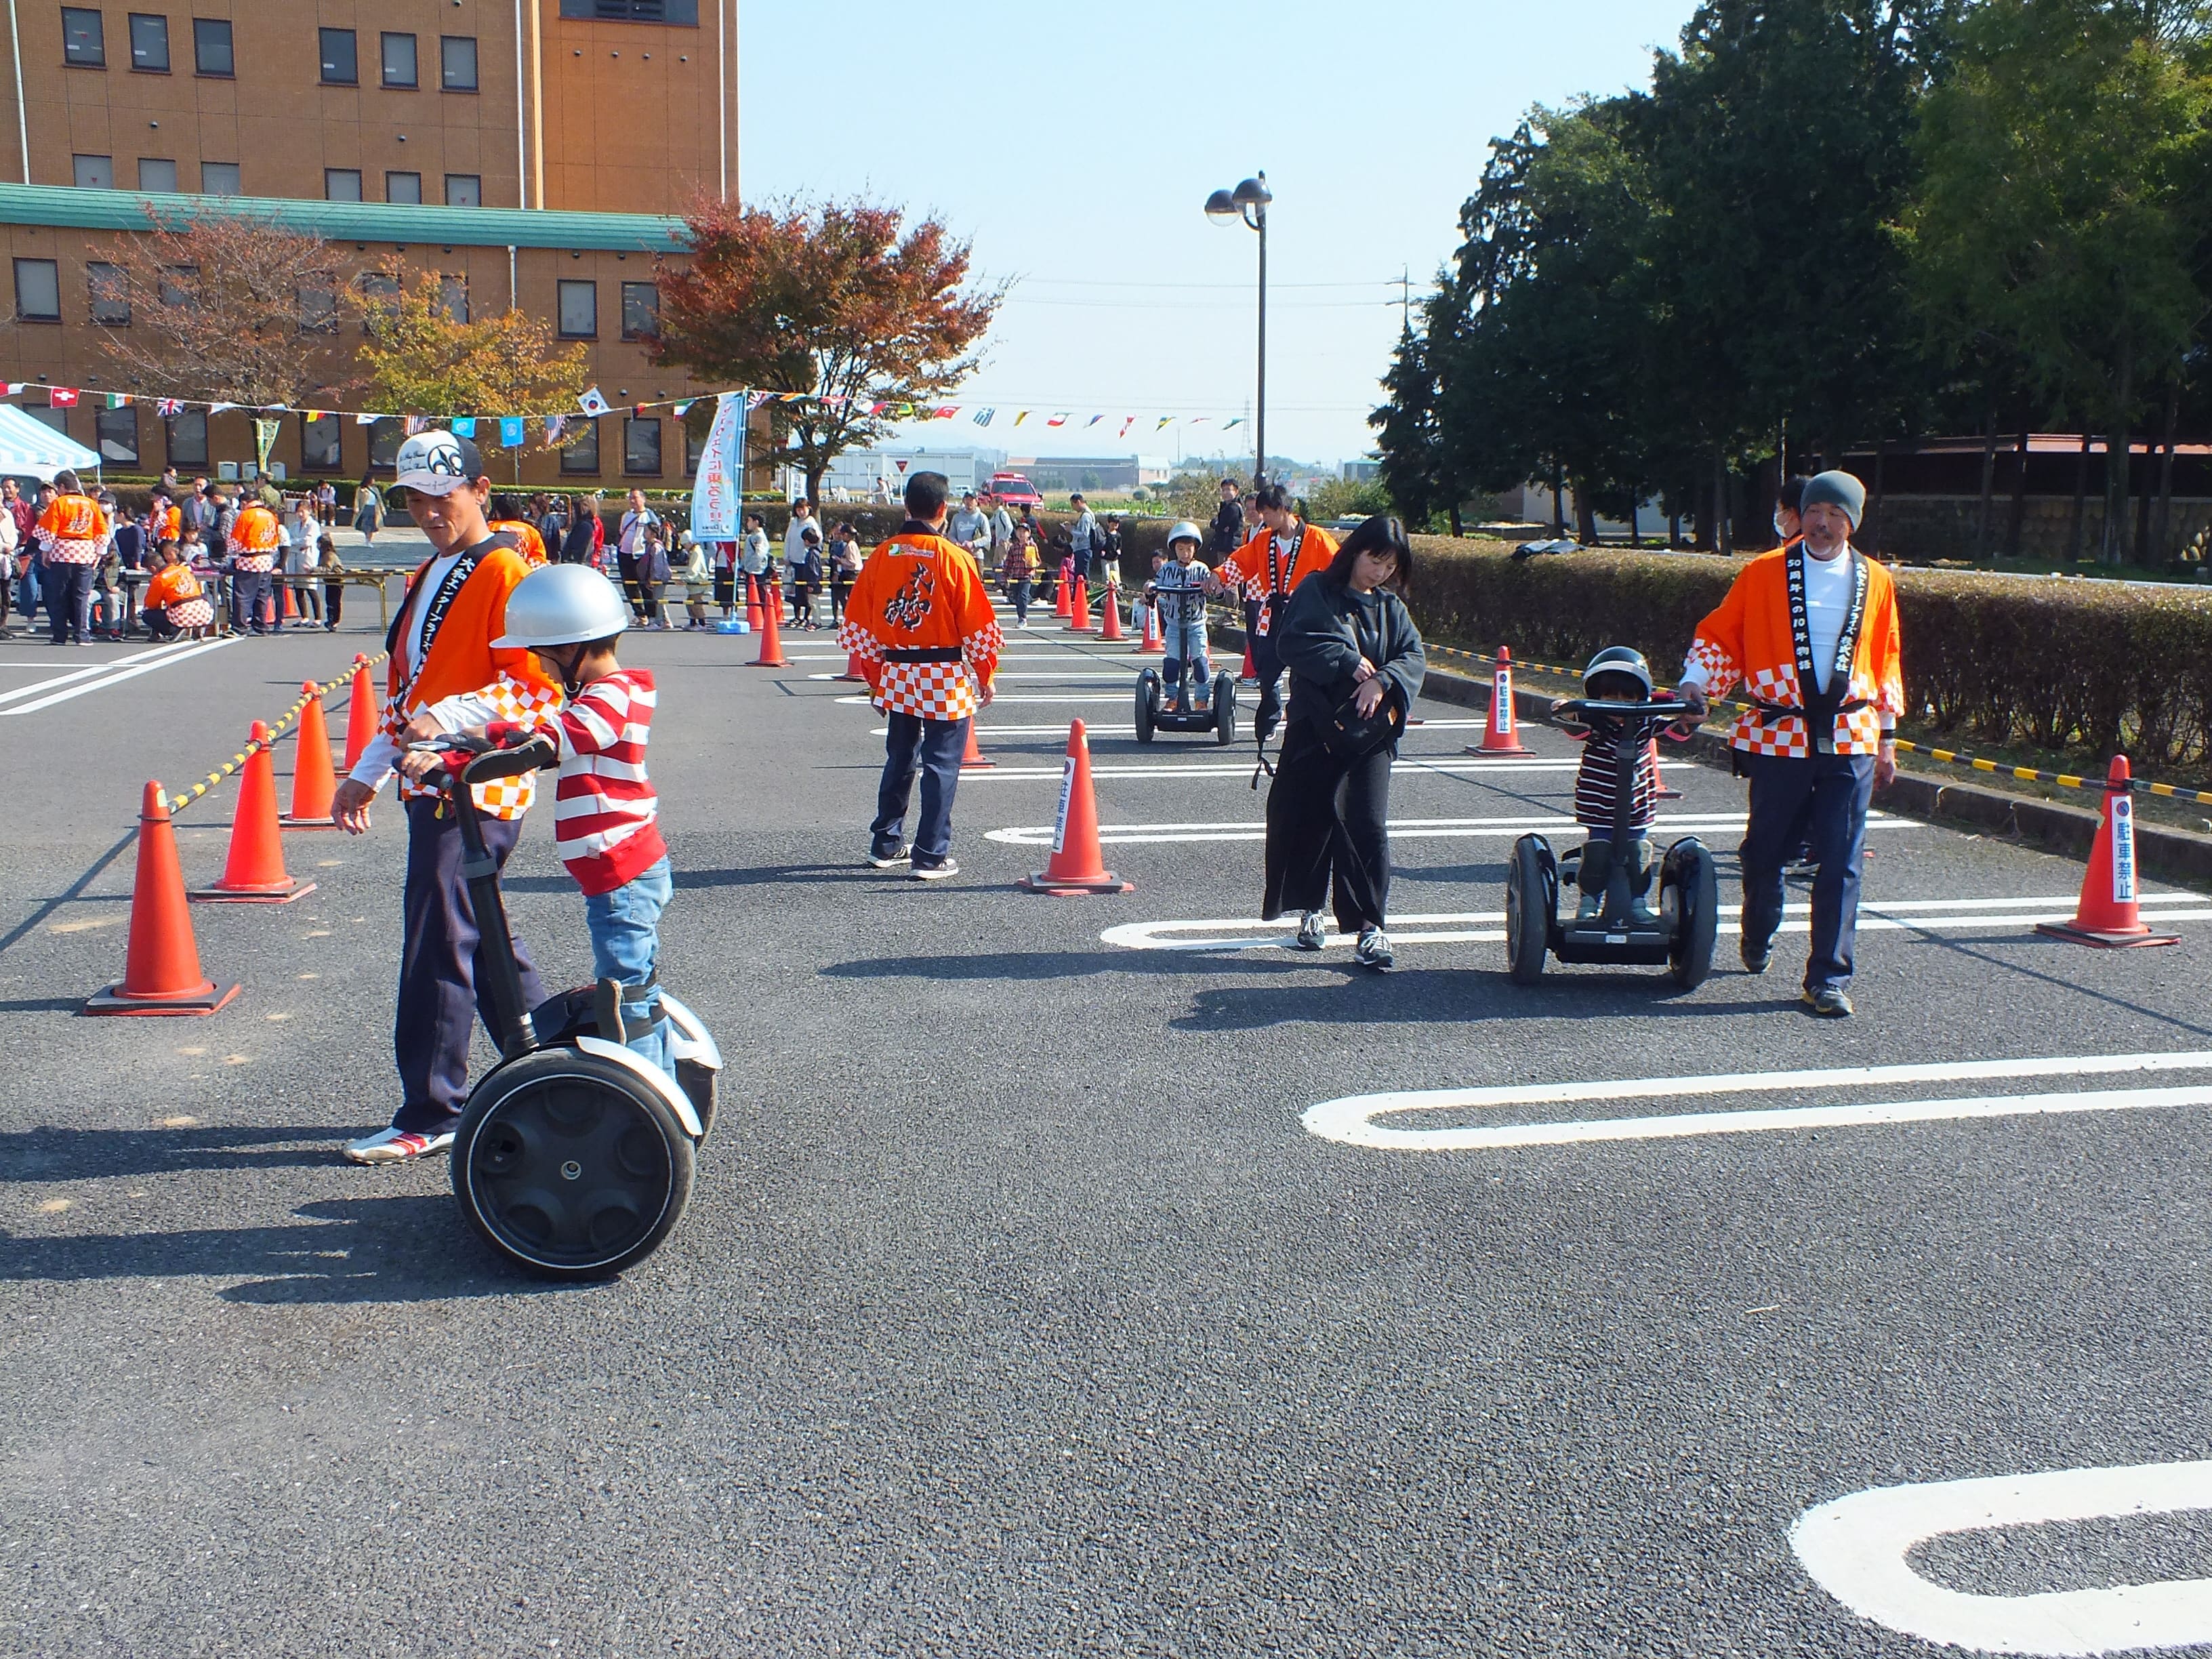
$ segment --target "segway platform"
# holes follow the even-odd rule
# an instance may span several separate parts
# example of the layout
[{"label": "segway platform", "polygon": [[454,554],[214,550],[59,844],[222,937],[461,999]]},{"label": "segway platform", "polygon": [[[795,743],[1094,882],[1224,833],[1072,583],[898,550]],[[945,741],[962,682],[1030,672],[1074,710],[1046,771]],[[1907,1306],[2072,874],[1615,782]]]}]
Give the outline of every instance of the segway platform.
[{"label": "segway platform", "polygon": [[1135,691],[1134,726],[1139,742],[1150,744],[1157,732],[1212,735],[1219,746],[1235,743],[1237,735],[1237,682],[1234,675],[1225,671],[1213,676],[1210,708],[1202,712],[1187,705],[1179,710],[1161,673],[1148,666],[1139,674]]}]

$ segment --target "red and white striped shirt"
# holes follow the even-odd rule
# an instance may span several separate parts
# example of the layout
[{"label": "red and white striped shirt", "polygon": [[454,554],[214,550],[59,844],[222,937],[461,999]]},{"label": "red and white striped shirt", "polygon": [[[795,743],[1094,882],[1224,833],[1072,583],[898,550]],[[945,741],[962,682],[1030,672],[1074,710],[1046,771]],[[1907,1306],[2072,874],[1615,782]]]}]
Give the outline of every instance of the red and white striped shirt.
[{"label": "red and white striped shirt", "polygon": [[649,671],[623,670],[592,683],[561,708],[539,714],[536,722],[493,721],[485,729],[494,741],[506,743],[541,732],[555,738],[559,749],[555,823],[557,851],[586,896],[606,893],[627,884],[667,854],[657,823],[657,800],[645,768],[646,751],[657,692]]}]

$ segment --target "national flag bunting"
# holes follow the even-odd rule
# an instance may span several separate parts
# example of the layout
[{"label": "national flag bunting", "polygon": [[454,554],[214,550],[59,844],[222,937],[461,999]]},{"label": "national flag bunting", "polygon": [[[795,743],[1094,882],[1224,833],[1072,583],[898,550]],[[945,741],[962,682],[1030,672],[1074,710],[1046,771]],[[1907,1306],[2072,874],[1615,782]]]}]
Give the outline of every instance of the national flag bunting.
[{"label": "national flag bunting", "polygon": [[609,404],[597,386],[593,386],[582,393],[579,399],[579,407],[585,415],[595,417],[607,413]]},{"label": "national flag bunting", "polygon": [[70,387],[53,386],[49,389],[49,404],[53,407],[74,407],[79,400],[79,389]]}]

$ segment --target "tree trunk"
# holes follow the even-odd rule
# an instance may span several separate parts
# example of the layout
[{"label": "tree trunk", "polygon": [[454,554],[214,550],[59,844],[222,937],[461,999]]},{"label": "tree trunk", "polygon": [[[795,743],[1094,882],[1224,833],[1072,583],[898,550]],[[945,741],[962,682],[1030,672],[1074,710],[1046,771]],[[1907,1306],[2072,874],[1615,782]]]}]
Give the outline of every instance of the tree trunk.
[{"label": "tree trunk", "polygon": [[1724,452],[1717,446],[1713,457],[1713,488],[1716,550],[1723,556],[1733,556],[1732,517],[1729,473]]},{"label": "tree trunk", "polygon": [[1880,521],[1884,498],[1884,476],[1886,466],[1887,438],[1885,434],[1876,438],[1875,473],[1867,510],[1862,526],[1863,546],[1862,550],[1870,553],[1877,552],[1881,546]]},{"label": "tree trunk", "polygon": [[2021,556],[2023,530],[2027,473],[2030,447],[2030,434],[2027,415],[2022,414],[2016,453],[2003,556],[2014,560]]},{"label": "tree trunk", "polygon": [[1642,545],[1640,532],[1640,501],[1637,490],[1632,487],[1630,494],[1630,546],[1633,549],[1640,549]]},{"label": "tree trunk", "polygon": [[2161,457],[2158,487],[2158,507],[2154,542],[2144,550],[2145,564],[2170,562],[2174,554],[2171,541],[2172,482],[2180,386],[2179,375],[2169,386],[2164,421],[2164,447]]},{"label": "tree trunk", "polygon": [[2082,553],[2085,527],[2086,502],[2090,453],[2093,434],[2085,430],[2081,435],[2073,497],[2067,559],[2069,563],[2078,563]]},{"label": "tree trunk", "polygon": [[1584,546],[1595,546],[1598,542],[1593,494],[1584,481],[1577,480],[1575,486],[1577,531],[1577,540]]},{"label": "tree trunk", "polygon": [[1681,520],[1679,507],[1668,513],[1668,547],[1670,550],[1680,546],[1681,542]]},{"label": "tree trunk", "polygon": [[1564,536],[1565,526],[1565,478],[1563,467],[1556,463],[1552,470],[1551,486],[1553,499],[1553,530],[1555,539]]},{"label": "tree trunk", "polygon": [[2106,518],[2101,541],[2104,562],[2110,566],[2125,563],[2129,556],[2130,503],[2132,484],[2132,419],[2134,399],[2131,359],[2124,350],[2119,366],[2119,380],[2114,405],[2113,430],[2107,435],[2104,484]]},{"label": "tree trunk", "polygon": [[1462,537],[1464,532],[1462,517],[1462,506],[1455,495],[1448,509],[1451,536],[1455,539]]},{"label": "tree trunk", "polygon": [[1993,505],[1996,444],[1996,409],[1992,404],[1985,414],[1978,515],[1975,543],[1974,557],[1978,562],[1989,556]]}]

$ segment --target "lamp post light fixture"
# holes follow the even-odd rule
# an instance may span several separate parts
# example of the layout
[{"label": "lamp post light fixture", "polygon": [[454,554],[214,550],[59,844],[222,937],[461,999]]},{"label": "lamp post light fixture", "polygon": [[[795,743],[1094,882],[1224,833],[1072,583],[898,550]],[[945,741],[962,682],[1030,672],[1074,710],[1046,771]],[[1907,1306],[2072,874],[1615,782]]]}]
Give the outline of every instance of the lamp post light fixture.
[{"label": "lamp post light fixture", "polygon": [[1265,423],[1267,320],[1267,210],[1273,198],[1263,171],[1229,190],[1214,190],[1205,204],[1205,212],[1218,225],[1238,220],[1258,234],[1257,368],[1255,434],[1256,459],[1254,486],[1256,491],[1265,482]]}]

